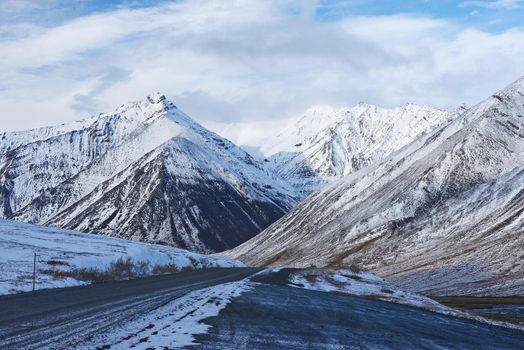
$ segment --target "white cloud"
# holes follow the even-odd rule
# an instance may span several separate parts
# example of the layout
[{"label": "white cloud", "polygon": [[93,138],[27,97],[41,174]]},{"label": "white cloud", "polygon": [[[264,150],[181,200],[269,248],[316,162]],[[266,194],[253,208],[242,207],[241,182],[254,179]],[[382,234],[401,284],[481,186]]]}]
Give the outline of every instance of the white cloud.
[{"label": "white cloud", "polygon": [[452,108],[463,102],[474,103],[523,74],[524,32],[516,28],[496,35],[469,28],[462,28],[450,22],[418,16],[349,17],[333,23],[314,20],[315,1],[282,1],[259,1],[239,0],[223,2],[204,1],[179,2],[145,9],[122,9],[78,18],[51,28],[25,25],[23,35],[1,36],[2,31],[16,33],[20,23],[0,26],[0,129],[18,129],[77,119],[89,112],[109,110],[127,101],[142,98],[148,93],[158,90],[175,99],[177,105],[198,120],[230,121],[281,118],[301,112],[311,105],[321,104],[348,105],[362,100],[387,106],[411,102]]},{"label": "white cloud", "polygon": [[106,73],[100,78],[98,83],[94,86],[87,93],[74,95],[74,100],[71,106],[74,109],[78,111],[84,111],[90,114],[95,114],[101,111],[102,106],[100,104],[97,97],[117,84],[129,80],[131,71],[115,67],[109,67]]}]

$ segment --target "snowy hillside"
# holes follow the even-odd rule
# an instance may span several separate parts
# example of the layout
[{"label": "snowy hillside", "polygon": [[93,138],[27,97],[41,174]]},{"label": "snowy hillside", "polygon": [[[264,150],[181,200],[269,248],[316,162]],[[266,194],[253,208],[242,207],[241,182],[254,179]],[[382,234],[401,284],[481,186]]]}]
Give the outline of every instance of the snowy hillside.
[{"label": "snowy hillside", "polygon": [[380,160],[424,134],[449,121],[452,117],[451,113],[423,106],[409,105],[392,109],[386,109],[362,103],[354,107],[337,109],[329,107],[312,108],[306,112],[304,116],[262,146],[262,152],[268,156],[270,168],[286,180],[304,197],[328,183],[332,182]]},{"label": "snowy hillside", "polygon": [[148,96],[145,100],[123,105],[114,111],[68,125],[0,135],[0,217],[91,232],[99,232],[140,241],[164,243],[201,252],[218,251],[233,247],[252,237],[277,219],[296,203],[293,193],[247,153],[225,139],[207,130],[192,120],[159,93]]},{"label": "snowy hillside", "polygon": [[63,272],[72,271],[80,269],[106,271],[112,263],[120,259],[129,260],[131,264],[142,269],[145,274],[152,274],[154,269],[169,268],[172,273],[175,269],[194,268],[229,267],[240,267],[244,265],[237,261],[206,256],[167,246],[133,242],[125,240],[61,229],[51,228],[0,219],[0,272],[0,294],[6,294],[32,290],[33,254],[37,252],[37,289],[62,287],[83,284],[88,282],[64,276]]},{"label": "snowy hillside", "polygon": [[524,78],[469,110],[448,124],[424,136],[378,163],[363,169],[313,194],[284,217],[255,238],[227,254],[252,264],[284,265],[302,267],[311,266],[344,266],[355,265],[392,280],[405,289],[439,295],[452,294],[513,295],[524,294]]}]

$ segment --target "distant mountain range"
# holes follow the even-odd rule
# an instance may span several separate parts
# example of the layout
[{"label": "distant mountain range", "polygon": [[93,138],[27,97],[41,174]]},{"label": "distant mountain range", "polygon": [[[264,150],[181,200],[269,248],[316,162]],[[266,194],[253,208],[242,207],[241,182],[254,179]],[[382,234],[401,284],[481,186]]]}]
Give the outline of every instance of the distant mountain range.
[{"label": "distant mountain range", "polygon": [[381,158],[450,119],[452,114],[426,107],[410,105],[394,109],[384,109],[364,104],[344,109],[317,108],[309,110],[304,116],[278,134],[261,138],[260,150],[272,155],[265,159],[257,159],[228,140],[204,128],[182,112],[162,95],[156,92],[143,100],[122,105],[114,111],[72,123],[20,132],[0,132],[0,217],[28,222],[99,233],[145,242],[162,243],[199,252],[217,252],[233,248],[251,238],[282,216],[313,190],[353,172]]},{"label": "distant mountain range", "polygon": [[[226,254],[253,265],[310,266],[344,266],[367,270],[387,278],[408,289],[436,295],[455,294],[502,295],[522,295],[524,291],[524,77],[518,81],[446,123],[378,161],[326,186],[311,195],[282,218],[256,237]],[[438,120],[446,119],[446,115],[438,114]],[[363,154],[369,154],[369,148],[363,148]],[[390,140],[379,144],[390,144]]]},{"label": "distant mountain range", "polygon": [[354,107],[346,108],[319,107],[309,109],[302,117],[274,136],[268,138],[259,149],[266,155],[269,168],[292,186],[300,198],[304,198],[312,192],[318,190],[327,184],[353,173],[383,158],[437,127],[450,121],[455,114],[436,109],[412,104],[392,109],[385,109],[369,104],[361,103]]}]

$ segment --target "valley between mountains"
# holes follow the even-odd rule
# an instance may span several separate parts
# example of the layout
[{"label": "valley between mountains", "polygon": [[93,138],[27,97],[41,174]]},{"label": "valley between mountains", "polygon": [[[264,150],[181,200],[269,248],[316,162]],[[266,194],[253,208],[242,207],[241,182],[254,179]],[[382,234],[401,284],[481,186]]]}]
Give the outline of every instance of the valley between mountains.
[{"label": "valley between mountains", "polygon": [[90,232],[143,242],[164,244],[201,253],[225,252],[221,254],[257,266],[264,265],[302,267],[356,267],[385,277],[409,290],[439,295],[481,294],[486,295],[510,295],[523,293],[524,279],[523,218],[524,80],[520,79],[472,108],[452,113],[416,105],[387,109],[363,103],[349,108],[316,107],[310,109],[279,132],[268,136],[253,156],[227,139],[203,127],[181,111],[163,95],[155,93],[143,100],[122,105],[113,111],[73,123],[33,130],[0,134],[0,218]]},{"label": "valley between mountains", "polygon": [[[0,134],[0,269],[0,304],[8,312],[0,318],[0,347],[13,348],[61,347],[66,348],[252,348],[311,347],[418,348],[518,348],[522,342],[524,279],[524,77],[471,108],[448,112],[424,106],[409,105],[387,109],[363,103],[348,108],[314,107],[256,145],[238,145],[197,123],[159,92],[119,107],[113,111],[65,125]],[[297,332],[296,320],[310,319],[305,330]],[[311,319],[310,314],[337,316]],[[388,334],[388,341],[378,340],[379,334]],[[46,288],[72,287],[54,292]]]}]

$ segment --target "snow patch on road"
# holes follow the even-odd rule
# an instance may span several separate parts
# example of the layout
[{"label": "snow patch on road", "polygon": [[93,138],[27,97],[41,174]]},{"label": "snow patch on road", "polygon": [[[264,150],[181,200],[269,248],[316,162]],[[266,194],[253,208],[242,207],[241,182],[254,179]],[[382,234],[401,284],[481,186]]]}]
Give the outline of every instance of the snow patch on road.
[{"label": "snow patch on road", "polygon": [[76,349],[91,349],[95,348],[116,349],[132,349],[136,350],[158,348],[179,348],[184,346],[196,344],[194,336],[200,334],[205,334],[211,326],[204,323],[205,318],[217,316],[234,298],[239,296],[244,292],[252,288],[252,284],[248,278],[240,281],[232,282],[194,291],[163,306],[150,313],[104,333],[88,343],[81,345]]},{"label": "snow patch on road", "polygon": [[276,273],[283,269],[279,267],[273,267],[271,268],[267,268],[255,274],[254,276],[267,275],[274,273]]}]

